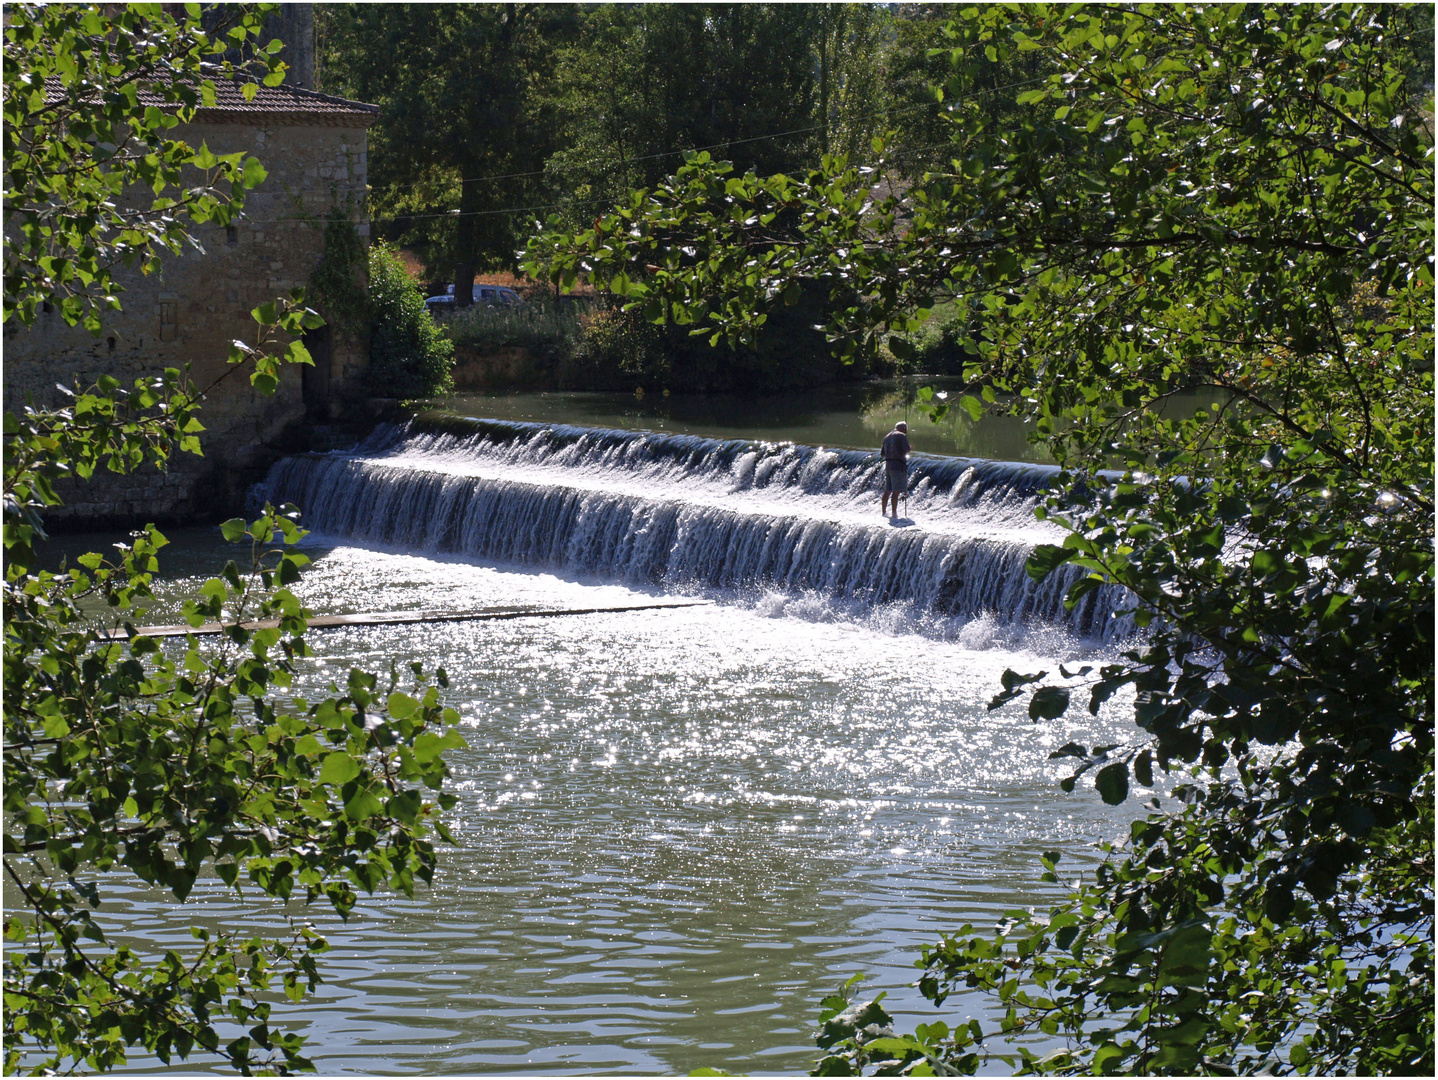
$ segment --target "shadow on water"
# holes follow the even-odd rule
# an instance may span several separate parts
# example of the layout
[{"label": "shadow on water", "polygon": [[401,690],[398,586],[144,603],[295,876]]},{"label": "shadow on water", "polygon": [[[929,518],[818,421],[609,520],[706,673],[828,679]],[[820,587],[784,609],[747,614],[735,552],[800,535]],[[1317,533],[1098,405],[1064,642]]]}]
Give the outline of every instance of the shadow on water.
[{"label": "shadow on water", "polygon": [[[178,618],[184,601],[204,581],[219,575],[228,561],[234,560],[243,572],[251,557],[252,545],[225,541],[217,525],[166,527],[159,530],[169,542],[158,553],[158,577],[163,583],[154,602],[138,606],[146,622],[166,621]],[[118,530],[57,533],[35,546],[40,568],[54,572],[79,565],[76,560],[84,554],[99,553],[112,561],[117,557],[116,546],[127,546],[128,534]],[[306,540],[301,548],[313,565],[324,562],[336,548],[333,543],[312,543]],[[97,614],[105,610],[103,599],[88,597],[83,606]]]}]

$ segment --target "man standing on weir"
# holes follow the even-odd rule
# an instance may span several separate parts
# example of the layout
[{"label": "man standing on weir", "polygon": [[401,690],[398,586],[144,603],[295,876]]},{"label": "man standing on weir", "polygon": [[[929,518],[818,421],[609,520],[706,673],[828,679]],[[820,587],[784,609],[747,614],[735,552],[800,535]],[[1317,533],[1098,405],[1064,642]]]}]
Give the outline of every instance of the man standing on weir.
[{"label": "man standing on weir", "polygon": [[884,478],[881,499],[881,513],[888,513],[891,518],[898,515],[900,497],[907,491],[907,460],[911,450],[907,434],[907,424],[903,421],[898,421],[893,429],[883,440],[880,453],[884,466]]}]

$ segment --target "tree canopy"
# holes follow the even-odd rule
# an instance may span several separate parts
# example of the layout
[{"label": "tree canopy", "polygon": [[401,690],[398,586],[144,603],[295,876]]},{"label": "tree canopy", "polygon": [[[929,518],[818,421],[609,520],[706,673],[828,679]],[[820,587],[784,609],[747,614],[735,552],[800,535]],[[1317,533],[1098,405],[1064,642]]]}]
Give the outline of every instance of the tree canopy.
[{"label": "tree canopy", "polygon": [[325,90],[382,104],[381,120],[372,133],[371,168],[376,225],[384,238],[418,248],[437,275],[471,280],[475,271],[511,268],[534,215],[555,208],[576,222],[587,221],[619,194],[653,182],[674,168],[686,148],[723,146],[737,161],[764,171],[793,167],[819,149],[862,147],[883,125],[888,96],[883,73],[889,15],[873,5],[669,4],[617,5],[336,5],[317,8]]},{"label": "tree canopy", "polygon": [[464,307],[476,272],[510,264],[516,244],[515,217],[506,210],[532,204],[539,195],[544,159],[554,150],[555,128],[544,89],[555,51],[571,34],[576,15],[570,5],[498,4],[455,5],[387,4],[383,5],[334,5],[318,12],[323,45],[322,67],[327,91],[382,104],[381,122],[371,132],[372,213],[378,219],[398,219],[403,225],[390,233],[426,243],[431,263],[466,286],[456,290],[456,303]]},{"label": "tree canopy", "polygon": [[[1433,181],[1431,89],[1415,94],[1412,59],[1432,51],[1432,24],[1405,7],[1354,6],[998,5],[966,9],[945,31],[945,163],[906,179],[880,140],[868,165],[831,155],[806,175],[740,173],[704,154],[576,232],[556,222],[528,246],[528,269],[563,285],[583,274],[656,322],[675,321],[715,340],[751,338],[807,285],[829,290],[831,341],[848,356],[893,347],[943,302],[969,325],[966,410],[1001,409],[1029,418],[1064,469],[1038,513],[1068,530],[1063,544],[1037,548],[1028,568],[1039,579],[1066,562],[1085,568],[1068,601],[1096,588],[1121,588],[1145,634],[1120,657],[1094,668],[1007,674],[993,707],[1024,697],[1035,722],[1131,695],[1135,732],[1126,745],[1060,749],[1109,803],[1152,788],[1151,810],[1074,899],[1044,914],[1017,913],[993,936],[963,928],[924,953],[921,988],[938,1004],[963,987],[991,990],[1003,1015],[1000,1031],[939,1022],[902,1037],[887,1030],[881,1006],[837,998],[827,1002],[821,1073],[973,1071],[993,1054],[1037,1072],[1409,1072],[1430,1066],[1433,1047]],[[981,100],[996,64],[1026,76],[1001,120]]]},{"label": "tree canopy", "polygon": [[[168,369],[123,386],[106,376],[93,386],[63,388],[63,407],[30,406],[4,415],[4,871],[6,883],[3,1028],[5,1072],[105,1071],[137,1046],[167,1063],[207,1051],[242,1072],[307,1068],[302,1039],[269,1022],[275,991],[297,1002],[319,983],[324,939],[308,921],[293,921],[282,938],[195,929],[192,949],[153,949],[120,938],[100,903],[114,881],[162,889],[183,902],[201,877],[273,898],[323,901],[346,917],[362,891],[388,887],[409,893],[435,871],[434,835],[444,836],[443,751],[458,744],[457,715],[438,700],[444,672],[377,675],[355,669],[318,700],[288,698],[304,656],[307,613],[290,589],[307,559],[290,547],[303,535],[291,508],[224,523],[224,536],[246,547],[183,606],[190,627],[221,623],[218,635],[189,634],[167,645],[137,631],[167,540],[150,524],[110,551],[54,567],[36,549],[60,479],[85,481],[102,468],[123,475],[197,450],[201,396],[180,370]],[[266,8],[228,10],[217,31],[202,24],[200,7],[15,5],[5,9],[5,327],[31,322],[44,301],[97,332],[120,305],[121,265],[147,273],[164,252],[197,243],[196,225],[231,220],[265,172],[248,154],[218,156],[185,143],[183,122],[214,95],[215,78],[283,78],[278,42],[253,49]],[[229,358],[260,392],[273,392],[281,363],[310,361],[297,335],[322,323],[297,294],[255,308],[255,340],[235,342]]]}]

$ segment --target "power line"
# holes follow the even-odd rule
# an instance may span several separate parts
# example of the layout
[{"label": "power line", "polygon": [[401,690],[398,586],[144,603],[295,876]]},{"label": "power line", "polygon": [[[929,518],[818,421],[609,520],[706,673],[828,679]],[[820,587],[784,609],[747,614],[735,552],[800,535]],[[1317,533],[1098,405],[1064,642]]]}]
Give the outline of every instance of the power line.
[{"label": "power line", "polygon": [[[451,211],[436,213],[398,214],[388,217],[366,219],[371,223],[392,224],[402,222],[533,213],[540,211],[614,204],[613,198],[600,196],[591,199],[524,207],[506,208],[467,212]],[[913,157],[952,145],[946,142],[922,147],[913,148],[894,154],[888,161],[897,161]],[[246,217],[244,223],[269,225],[309,220],[303,217],[293,216],[263,220],[257,220]],[[859,163],[851,167],[859,169],[874,167],[866,163]]]},{"label": "power line", "polygon": [[[817,124],[791,130],[720,142],[700,147],[691,147],[626,158],[625,163],[655,160],[691,152],[696,153],[824,130],[828,124]],[[925,109],[941,103],[935,101],[899,106],[893,106],[853,118],[854,121],[868,120],[892,114],[902,114]],[[465,178],[448,182],[461,184],[543,176],[549,173],[548,169]],[[975,90],[971,96],[985,96],[1046,81],[1047,75],[1000,86]],[[572,166],[568,171],[575,172],[587,167],[605,164],[595,159],[583,164]],[[413,190],[424,185],[418,184],[389,185],[390,190]]]},{"label": "power line", "polygon": [[[601,196],[593,199],[545,204],[533,206],[469,211],[452,210],[426,213],[398,213],[385,217],[369,217],[369,223],[393,224],[400,222],[487,217],[610,204],[614,203],[614,198]],[[822,129],[826,124],[807,127],[689,149],[668,151],[624,160],[629,161],[650,160],[692,152],[696,153]],[[973,91],[968,97],[985,97],[1005,91],[1046,81],[1046,76]],[[546,175],[547,169],[536,172],[502,174],[459,181],[460,183]],[[929,102],[877,111],[855,119],[867,119],[895,112],[910,112],[929,107]],[[899,152],[888,160],[895,161],[915,156],[951,144],[941,143]],[[260,220],[244,217],[246,224],[270,225],[305,219],[299,217],[285,217]],[[411,191],[421,185],[413,184],[400,186]],[[864,162],[854,166],[860,168],[868,167]],[[575,171],[585,166],[574,166]]]}]

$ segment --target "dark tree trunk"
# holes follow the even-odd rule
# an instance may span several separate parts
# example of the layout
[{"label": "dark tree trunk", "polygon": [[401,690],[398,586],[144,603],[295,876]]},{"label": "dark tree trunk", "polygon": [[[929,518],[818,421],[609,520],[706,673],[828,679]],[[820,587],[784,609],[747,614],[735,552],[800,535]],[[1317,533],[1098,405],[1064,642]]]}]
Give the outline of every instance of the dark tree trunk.
[{"label": "dark tree trunk", "polygon": [[[482,198],[479,180],[467,178],[462,182],[458,228],[459,239],[455,269],[455,282],[454,301],[457,308],[471,306],[473,285],[479,264],[481,231],[477,212]],[[478,172],[474,166],[467,164],[460,167],[471,172]]]}]

